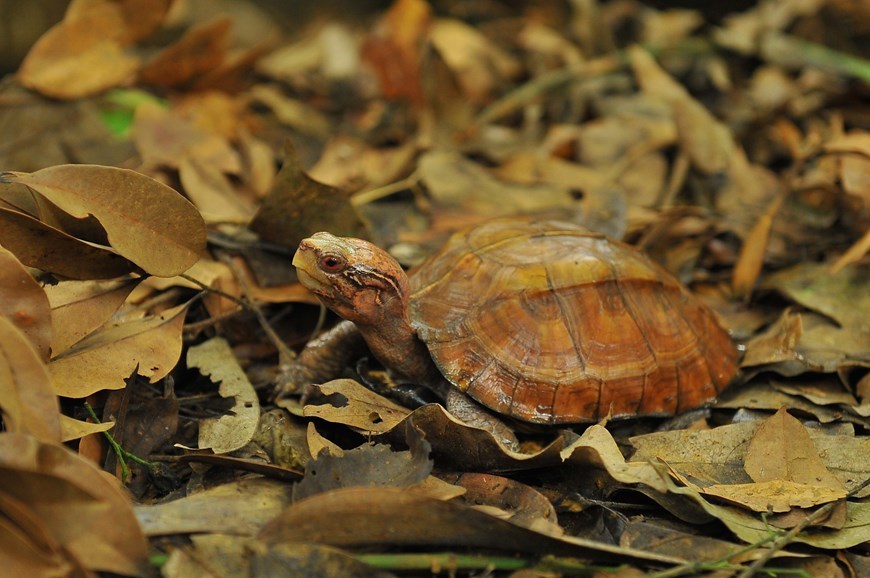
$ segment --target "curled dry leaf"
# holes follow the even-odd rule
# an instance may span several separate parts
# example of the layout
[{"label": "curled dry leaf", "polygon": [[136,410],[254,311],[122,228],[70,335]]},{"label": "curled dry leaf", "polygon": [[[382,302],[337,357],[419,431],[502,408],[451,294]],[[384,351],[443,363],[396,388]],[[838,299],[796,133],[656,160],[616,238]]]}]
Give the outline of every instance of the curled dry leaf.
[{"label": "curled dry leaf", "polygon": [[126,379],[135,372],[148,378],[153,383],[165,376],[174,368],[181,354],[182,342],[182,329],[188,305],[182,304],[160,315],[121,323],[94,333],[49,363],[48,367],[57,395],[74,398],[81,398],[105,389],[112,390],[124,388]]},{"label": "curled dry leaf", "polygon": [[113,278],[139,270],[134,264],[108,249],[91,244],[76,238],[52,226],[42,222],[24,213],[0,207],[0,243],[16,255],[20,261],[26,265],[63,277],[73,279],[106,279]]},{"label": "curled dry leaf", "polygon": [[469,426],[452,416],[439,404],[428,404],[413,411],[404,421],[400,422],[384,435],[388,438],[404,442],[406,438],[406,421],[410,422],[416,430],[420,431],[432,448],[432,454],[436,456],[439,464],[447,465],[459,470],[501,472],[528,470],[555,465],[561,463],[559,453],[564,446],[565,440],[560,436],[545,447],[533,453],[519,453],[508,450],[490,432]]},{"label": "curled dry leaf", "polygon": [[0,246],[0,303],[4,307],[0,312],[0,318],[4,318],[21,330],[37,352],[40,359],[48,360],[51,337],[51,317],[48,299],[42,288],[11,252]]},{"label": "curled dry leaf", "polygon": [[59,420],[60,408],[49,375],[40,356],[24,333],[4,317],[0,315],[0,408],[6,430],[13,433],[27,434],[43,442],[58,442],[61,438],[61,428]]},{"label": "curled dry leaf", "polygon": [[661,492],[666,491],[666,487],[658,471],[649,464],[643,461],[634,460],[627,462],[609,431],[602,426],[597,424],[588,428],[578,439],[562,450],[561,455],[566,462],[575,466],[604,468],[613,479],[625,484],[643,484]]},{"label": "curled dry leaf", "polygon": [[149,273],[159,276],[172,276],[183,272],[196,262],[205,249],[205,226],[201,216],[192,204],[171,188],[149,177],[131,170],[95,165],[59,165],[28,174],[11,172],[0,174],[0,181],[21,183],[43,196],[62,210],[77,218],[95,217],[107,233],[109,243],[114,249]]},{"label": "curled dry leaf", "polygon": [[250,442],[255,433],[260,415],[260,406],[255,390],[237,361],[228,343],[223,338],[213,338],[188,350],[187,361],[188,366],[198,368],[202,374],[209,377],[213,383],[219,383],[219,392],[222,398],[234,398],[234,405],[228,413],[218,418],[203,419],[200,423],[199,442],[199,449],[210,449],[219,454],[235,451]]},{"label": "curled dry leaf", "polygon": [[[147,563],[148,545],[133,514],[129,497],[115,479],[96,468],[93,464],[60,445],[44,443],[26,435],[3,433],[0,437],[0,464],[4,473],[0,478],[0,496],[4,517],[15,526],[15,534],[31,546],[31,550],[11,551],[7,542],[0,541],[3,558],[19,559],[35,550],[45,550],[89,569],[142,577],[150,575]],[[19,508],[9,509],[10,499],[18,502]],[[53,544],[54,548],[45,548],[47,544]]]}]

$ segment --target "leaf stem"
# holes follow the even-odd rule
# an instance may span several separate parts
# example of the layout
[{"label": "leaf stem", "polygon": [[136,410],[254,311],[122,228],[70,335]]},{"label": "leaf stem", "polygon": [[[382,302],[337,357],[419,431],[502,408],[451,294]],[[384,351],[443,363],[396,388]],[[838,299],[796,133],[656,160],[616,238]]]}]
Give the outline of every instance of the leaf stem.
[{"label": "leaf stem", "polygon": [[[129,466],[127,464],[127,460],[133,461],[150,469],[155,468],[154,464],[124,449],[107,430],[103,434],[117,456],[121,470],[121,479],[124,484],[128,483],[130,474]],[[88,402],[84,402],[84,407],[91,417],[96,423],[102,423],[92,406]]]}]

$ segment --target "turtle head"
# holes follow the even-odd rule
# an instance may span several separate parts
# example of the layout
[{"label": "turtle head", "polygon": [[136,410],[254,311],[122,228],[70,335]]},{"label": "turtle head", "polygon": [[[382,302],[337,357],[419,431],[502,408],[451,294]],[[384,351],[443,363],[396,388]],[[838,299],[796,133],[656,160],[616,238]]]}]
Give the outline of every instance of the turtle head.
[{"label": "turtle head", "polygon": [[292,261],[297,270],[299,280],[304,286],[317,295],[323,303],[341,317],[362,326],[371,326],[400,319],[406,321],[409,291],[408,279],[401,267],[388,253],[369,242],[360,239],[338,237],[322,231],[302,241]]}]

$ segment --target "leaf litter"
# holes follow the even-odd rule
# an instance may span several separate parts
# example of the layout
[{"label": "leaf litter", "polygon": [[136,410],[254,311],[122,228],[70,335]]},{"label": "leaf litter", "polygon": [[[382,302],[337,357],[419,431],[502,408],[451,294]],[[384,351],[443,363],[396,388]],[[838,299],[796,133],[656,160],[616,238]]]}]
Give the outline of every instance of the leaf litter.
[{"label": "leaf litter", "polygon": [[[20,575],[148,574],[146,555],[160,553],[162,575],[266,575],[277,568],[306,574],[393,575],[409,572],[382,554],[399,552],[417,575],[488,567],[504,576],[524,566],[539,574],[623,565],[623,572],[664,569],[748,575],[756,571],[861,575],[869,536],[870,309],[867,272],[870,133],[862,100],[870,83],[865,6],[858,1],[763,1],[725,14],[625,2],[523,3],[500,6],[397,0],[381,11],[351,5],[307,19],[301,6],[291,27],[240,1],[202,9],[165,0],[116,3],[75,0],[62,20],[33,45],[17,73],[0,83],[0,344],[2,560]],[[520,212],[574,221],[641,246],[715,309],[744,352],[740,379],[710,409],[672,420],[613,422],[563,429],[519,428],[520,452],[506,449],[488,433],[464,424],[385,374],[341,366],[335,375],[287,387],[296,352],[327,323],[314,298],[297,283],[289,260],[299,240],[320,229],[363,237],[389,249],[407,266],[418,262],[459,226]]]}]

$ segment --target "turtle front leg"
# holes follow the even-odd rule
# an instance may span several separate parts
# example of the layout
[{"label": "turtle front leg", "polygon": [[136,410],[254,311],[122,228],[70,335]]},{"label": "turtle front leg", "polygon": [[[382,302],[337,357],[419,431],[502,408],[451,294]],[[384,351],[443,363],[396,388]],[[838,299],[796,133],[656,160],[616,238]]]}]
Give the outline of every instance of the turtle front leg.
[{"label": "turtle front leg", "polygon": [[276,385],[276,397],[282,397],[298,393],[300,389],[315,383],[322,383],[341,376],[342,372],[357,359],[364,355],[367,350],[366,344],[358,329],[352,322],[342,321],[334,327],[308,343],[296,358],[283,369]]},{"label": "turtle front leg", "polygon": [[513,431],[502,421],[461,391],[445,383],[446,391],[442,392],[447,410],[454,416],[470,426],[490,432],[499,442],[512,451],[519,452],[519,442]]}]

